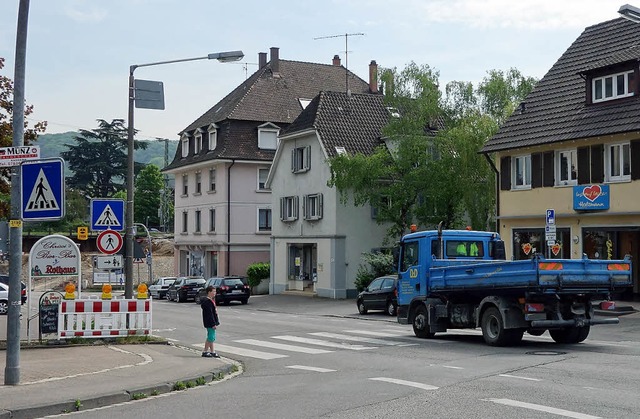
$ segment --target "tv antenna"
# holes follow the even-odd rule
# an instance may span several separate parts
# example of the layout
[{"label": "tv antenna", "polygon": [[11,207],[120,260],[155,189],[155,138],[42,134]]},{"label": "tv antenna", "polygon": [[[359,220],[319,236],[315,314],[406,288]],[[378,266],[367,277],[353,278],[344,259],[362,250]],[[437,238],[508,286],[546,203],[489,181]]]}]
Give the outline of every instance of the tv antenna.
[{"label": "tv antenna", "polygon": [[245,81],[248,77],[248,66],[250,65],[254,65],[258,66],[259,65],[258,63],[242,62],[232,62],[231,64],[241,65],[243,66],[243,70],[245,73]]},{"label": "tv antenna", "polygon": [[344,35],[345,41],[345,51],[344,49],[345,55],[345,92],[348,92],[349,88],[348,87],[348,52],[349,54],[348,45],[348,37],[353,36],[364,36],[364,33],[345,33],[345,34],[327,36],[317,37],[312,39],[316,40],[334,38],[343,37]]}]

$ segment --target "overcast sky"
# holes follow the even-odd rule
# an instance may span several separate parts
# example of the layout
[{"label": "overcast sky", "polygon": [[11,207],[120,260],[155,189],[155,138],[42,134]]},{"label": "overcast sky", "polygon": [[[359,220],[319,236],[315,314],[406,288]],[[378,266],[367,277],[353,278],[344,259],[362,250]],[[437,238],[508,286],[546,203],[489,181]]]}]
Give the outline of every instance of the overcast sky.
[{"label": "overcast sky", "polygon": [[[197,61],[136,69],[135,78],[163,81],[165,91],[165,111],[136,109],[135,126],[142,138],[178,138],[177,134],[256,70],[259,52],[268,52],[270,47],[279,47],[281,59],[331,64],[332,56],[338,54],[345,65],[345,34],[365,34],[348,36],[348,69],[368,81],[368,64],[374,59],[380,66],[402,68],[408,63],[427,64],[439,71],[441,86],[452,80],[479,82],[490,69],[504,70],[515,67],[525,75],[541,78],[586,27],[618,17],[617,11],[624,2],[607,0],[270,0],[31,0],[27,46],[26,100],[36,108],[28,121],[47,120],[49,133],[97,128],[96,119],[126,118],[129,65],[204,56],[212,52],[242,50],[246,56],[241,63],[223,64],[213,61]],[[18,0],[0,0],[0,56],[6,59],[2,74],[13,79]]]}]

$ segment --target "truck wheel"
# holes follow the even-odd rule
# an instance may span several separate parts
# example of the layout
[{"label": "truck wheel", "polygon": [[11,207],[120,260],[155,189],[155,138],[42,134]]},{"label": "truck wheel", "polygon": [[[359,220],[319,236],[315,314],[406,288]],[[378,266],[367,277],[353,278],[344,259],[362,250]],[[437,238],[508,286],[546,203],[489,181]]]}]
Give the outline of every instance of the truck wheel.
[{"label": "truck wheel", "polygon": [[413,319],[413,328],[415,336],[422,338],[433,338],[436,334],[432,332],[429,332],[428,317],[426,307],[422,306],[419,306],[416,311],[415,315]]},{"label": "truck wheel", "polygon": [[588,337],[590,330],[590,326],[585,326],[583,327],[574,327],[562,329],[549,330],[550,335],[555,342],[563,344],[570,344],[579,343],[583,341]]},{"label": "truck wheel", "polygon": [[514,345],[520,342],[522,338],[524,330],[522,329],[505,329],[501,313],[496,307],[490,307],[485,312],[483,316],[481,325],[482,327],[483,337],[486,343],[492,346],[503,346]]}]

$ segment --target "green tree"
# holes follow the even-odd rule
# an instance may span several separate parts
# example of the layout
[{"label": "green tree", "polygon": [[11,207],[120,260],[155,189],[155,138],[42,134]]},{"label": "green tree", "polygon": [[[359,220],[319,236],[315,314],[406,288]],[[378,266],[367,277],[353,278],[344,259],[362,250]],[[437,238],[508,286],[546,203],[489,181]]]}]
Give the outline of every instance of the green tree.
[{"label": "green tree", "polygon": [[[0,147],[9,147],[13,145],[13,97],[14,85],[12,80],[4,75],[0,74]],[[3,167],[0,171],[0,218],[8,218],[10,211],[10,195],[11,185],[9,169]],[[47,122],[44,121],[36,123],[31,129],[28,125],[28,123],[25,119],[24,130],[24,145],[32,144],[37,139],[38,135],[46,130]],[[33,113],[33,105],[25,105],[24,114],[26,118]],[[4,69],[4,58],[0,57],[0,70]]]},{"label": "green tree", "polygon": [[[122,119],[115,119],[110,122],[98,119],[98,128],[90,131],[83,130],[75,137],[76,145],[65,145],[69,150],[61,153],[62,157],[67,161],[74,174],[67,179],[68,186],[82,191],[88,196],[95,198],[111,197],[116,191],[124,189],[128,171],[127,162],[128,141],[127,128]],[[147,144],[141,141],[134,141],[134,149],[145,149]],[[137,173],[144,165],[140,163],[135,163],[133,172]]]},{"label": "green tree", "polygon": [[158,167],[152,164],[150,164],[140,171],[136,178],[134,200],[134,218],[135,222],[147,224],[147,220],[150,225],[159,225],[159,220],[158,211],[160,207],[161,199],[161,194],[164,184],[163,176]]}]

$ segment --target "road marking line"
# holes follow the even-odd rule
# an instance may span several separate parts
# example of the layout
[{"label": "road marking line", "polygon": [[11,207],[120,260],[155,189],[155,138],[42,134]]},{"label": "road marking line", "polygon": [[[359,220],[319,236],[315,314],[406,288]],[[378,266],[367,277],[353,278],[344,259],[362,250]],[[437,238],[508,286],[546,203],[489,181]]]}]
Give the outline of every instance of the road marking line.
[{"label": "road marking line", "polygon": [[180,340],[176,339],[164,337],[164,339],[169,340],[167,341],[177,342]]},{"label": "road marking line", "polygon": [[338,343],[332,342],[316,339],[300,337],[294,336],[284,335],[282,336],[272,336],[272,338],[296,342],[328,347],[353,350],[358,350],[377,349],[377,347],[371,347],[359,345],[344,343]]},{"label": "road marking line", "polygon": [[513,375],[507,374],[499,374],[500,377],[512,378],[525,380],[534,381],[544,381],[540,379],[526,377]]},{"label": "road marking line", "polygon": [[[215,346],[216,352],[219,351],[225,353],[229,353],[237,355],[244,356],[266,360],[268,360],[288,357],[288,355],[278,354],[253,350],[226,345],[218,344],[216,342]],[[201,348],[205,345],[201,344]]]},{"label": "road marking line", "polygon": [[386,382],[396,384],[408,386],[418,388],[425,390],[437,390],[439,387],[421,383],[397,379],[384,377],[377,377],[375,378],[369,378],[369,380]]},{"label": "road marking line", "polygon": [[241,340],[235,340],[235,342],[251,345],[260,346],[269,348],[273,349],[277,349],[289,351],[298,352],[309,354],[321,354],[334,352],[329,350],[313,348],[308,348],[300,346],[294,345],[290,345],[265,341],[250,339],[243,339]]},{"label": "road marking line", "polygon": [[324,373],[329,372],[334,372],[338,370],[324,368],[307,366],[297,365],[292,365],[290,366],[286,366],[286,368],[297,369],[311,371]]},{"label": "road marking line", "polygon": [[312,333],[309,333],[310,335],[329,338],[360,342],[374,344],[393,346],[399,345],[401,343],[399,342],[380,339],[363,337],[359,336],[353,336],[335,333],[323,332],[316,332]]},{"label": "road marking line", "polygon": [[577,419],[600,419],[600,417],[585,414],[551,407],[542,405],[520,402],[515,400],[505,399],[495,399],[492,398],[488,399],[480,399],[482,400],[514,407],[518,407],[564,416]]},{"label": "road marking line", "polygon": [[392,333],[375,331],[359,330],[343,330],[343,332],[367,335],[379,337],[407,337],[406,333]]},{"label": "road marking line", "polygon": [[461,370],[465,369],[463,367],[453,366],[445,365],[441,365],[442,368],[447,368],[452,369]]}]

